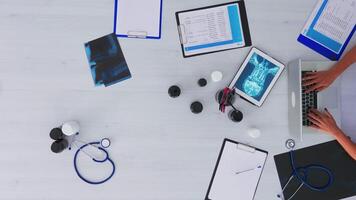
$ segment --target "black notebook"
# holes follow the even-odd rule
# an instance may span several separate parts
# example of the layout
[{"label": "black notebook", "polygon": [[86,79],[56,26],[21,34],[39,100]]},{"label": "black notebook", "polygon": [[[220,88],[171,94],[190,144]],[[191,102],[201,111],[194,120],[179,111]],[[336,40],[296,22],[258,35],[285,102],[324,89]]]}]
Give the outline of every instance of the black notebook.
[{"label": "black notebook", "polygon": [[[356,161],[351,158],[340,145],[336,140],[320,144],[297,150],[294,151],[294,156],[296,167],[305,166],[309,164],[315,164],[322,165],[330,169],[334,176],[334,180],[331,186],[326,191],[322,192],[313,191],[303,185],[293,198],[293,200],[335,200],[350,197],[356,195]],[[288,152],[274,156],[274,158],[278,173],[280,182],[282,187],[287,183],[292,171]],[[289,183],[284,192],[284,196],[287,200],[296,190],[301,182],[294,180]],[[317,174],[317,172],[311,172],[308,180],[315,183],[326,181],[322,179],[327,179],[326,175]]]}]

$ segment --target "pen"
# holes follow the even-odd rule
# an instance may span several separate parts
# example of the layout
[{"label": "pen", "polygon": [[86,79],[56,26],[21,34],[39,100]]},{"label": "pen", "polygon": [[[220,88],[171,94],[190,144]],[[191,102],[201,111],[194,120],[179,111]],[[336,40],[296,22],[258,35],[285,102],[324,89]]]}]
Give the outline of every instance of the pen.
[{"label": "pen", "polygon": [[245,170],[238,172],[234,173],[236,174],[239,174],[250,171],[258,169],[259,169],[263,166],[258,166],[255,168],[253,168]]}]

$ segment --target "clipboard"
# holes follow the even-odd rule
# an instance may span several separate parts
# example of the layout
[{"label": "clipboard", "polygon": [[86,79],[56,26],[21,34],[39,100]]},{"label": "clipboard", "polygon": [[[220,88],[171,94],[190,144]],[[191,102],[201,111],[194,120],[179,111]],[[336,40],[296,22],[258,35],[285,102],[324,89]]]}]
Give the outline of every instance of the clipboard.
[{"label": "clipboard", "polygon": [[205,198],[205,200],[233,200],[240,199],[249,200],[254,198],[260,178],[262,174],[268,154],[268,152],[257,148],[253,147],[228,139],[224,139],[219,155]]},{"label": "clipboard", "polygon": [[162,10],[162,0],[115,0],[114,13],[114,32],[117,37],[131,38],[150,39],[161,39]]},{"label": "clipboard", "polygon": [[[324,192],[313,191],[304,186],[296,194],[292,200],[319,199],[326,200],[345,199],[356,195],[355,182],[356,184],[356,161],[351,158],[343,148],[336,140],[335,140],[295,150],[294,155],[295,162],[297,166],[305,166],[311,164],[316,164],[326,166],[331,170],[334,180],[333,184]],[[274,155],[274,159],[280,182],[281,188],[286,184],[291,175],[292,170],[291,165],[289,152]],[[316,171],[311,170],[308,176],[308,181],[314,184],[325,184],[325,174],[321,174]],[[293,180],[289,184],[285,189],[283,193],[284,197],[290,197],[296,190],[299,186],[301,182]]]},{"label": "clipboard", "polygon": [[[306,23],[301,33],[296,40],[301,43],[317,52],[327,58],[334,61],[339,60],[343,53],[347,45],[350,41],[356,29],[355,21],[356,19],[356,12],[355,14],[356,5],[355,0],[350,1],[328,0],[319,0]],[[337,23],[334,22],[338,19]]]},{"label": "clipboard", "polygon": [[201,55],[250,46],[252,45],[244,0],[232,2],[210,6],[199,8],[176,12],[176,19],[179,38],[183,55],[184,58]]}]

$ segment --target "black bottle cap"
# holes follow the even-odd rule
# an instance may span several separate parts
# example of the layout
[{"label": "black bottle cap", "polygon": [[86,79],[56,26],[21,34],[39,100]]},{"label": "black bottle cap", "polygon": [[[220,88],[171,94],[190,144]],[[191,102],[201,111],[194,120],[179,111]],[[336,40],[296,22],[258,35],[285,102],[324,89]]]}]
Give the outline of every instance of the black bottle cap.
[{"label": "black bottle cap", "polygon": [[198,85],[201,87],[203,87],[207,85],[207,80],[204,78],[202,78],[198,80]]},{"label": "black bottle cap", "polygon": [[54,141],[51,146],[51,148],[52,152],[57,153],[59,153],[66,149],[68,146],[68,141],[64,139],[62,139],[60,140]]},{"label": "black bottle cap", "polygon": [[170,87],[168,91],[169,96],[173,98],[175,98],[179,96],[180,96],[181,92],[180,88],[178,86],[174,85]]},{"label": "black bottle cap", "polygon": [[221,101],[223,94],[223,90],[221,90],[217,92],[215,97],[217,102],[218,102],[220,105]]},{"label": "black bottle cap", "polygon": [[198,114],[198,113],[202,112],[203,108],[203,106],[200,102],[196,101],[197,102],[193,102],[190,107],[192,113]]},{"label": "black bottle cap", "polygon": [[64,134],[63,133],[61,129],[59,128],[53,128],[50,133],[49,136],[50,134],[50,138],[52,138],[54,140],[58,140],[63,139]]},{"label": "black bottle cap", "polygon": [[237,110],[232,110],[229,114],[229,118],[234,122],[238,122],[242,121],[243,117],[243,113],[241,111]]},{"label": "black bottle cap", "polygon": [[[229,106],[235,102],[235,94],[233,93],[231,93],[224,98],[228,98],[225,104],[225,105]],[[222,102],[221,103],[223,95],[224,94],[223,90],[220,90],[216,93],[215,98],[216,100],[220,105]]]}]

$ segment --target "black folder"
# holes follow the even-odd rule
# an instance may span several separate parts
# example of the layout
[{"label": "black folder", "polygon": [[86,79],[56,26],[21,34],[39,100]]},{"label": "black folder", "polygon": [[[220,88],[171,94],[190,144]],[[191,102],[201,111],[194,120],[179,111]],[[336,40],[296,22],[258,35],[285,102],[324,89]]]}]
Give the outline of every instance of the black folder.
[{"label": "black folder", "polygon": [[[293,198],[293,200],[335,200],[350,197],[356,195],[356,161],[351,158],[340,145],[336,140],[320,144],[297,150],[295,150],[294,154],[296,167],[305,166],[309,164],[317,164],[322,165],[330,169],[334,176],[334,180],[330,188],[323,192],[313,191],[303,185]],[[274,158],[278,173],[280,182],[282,187],[286,184],[291,174],[292,170],[289,157],[288,152],[274,156]],[[295,181],[291,181],[286,188],[284,192],[284,197],[287,199],[294,193],[301,182]],[[311,172],[309,178],[311,182],[323,182],[325,177],[326,176]]]}]

